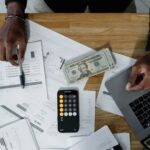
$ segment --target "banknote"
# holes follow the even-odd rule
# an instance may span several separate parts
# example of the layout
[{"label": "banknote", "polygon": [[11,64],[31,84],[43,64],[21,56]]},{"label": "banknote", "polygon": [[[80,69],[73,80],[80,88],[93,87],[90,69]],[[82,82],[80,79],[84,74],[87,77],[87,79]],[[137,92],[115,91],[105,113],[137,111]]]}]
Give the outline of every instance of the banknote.
[{"label": "banknote", "polygon": [[63,70],[66,78],[69,83],[72,83],[79,80],[84,78],[87,77],[93,76],[97,74],[101,73],[110,69],[114,67],[115,65],[115,61],[110,50],[107,48],[103,49],[99,50],[101,51],[95,52],[87,56],[80,58],[82,59],[78,59],[71,61],[69,61],[64,64],[64,66]]}]

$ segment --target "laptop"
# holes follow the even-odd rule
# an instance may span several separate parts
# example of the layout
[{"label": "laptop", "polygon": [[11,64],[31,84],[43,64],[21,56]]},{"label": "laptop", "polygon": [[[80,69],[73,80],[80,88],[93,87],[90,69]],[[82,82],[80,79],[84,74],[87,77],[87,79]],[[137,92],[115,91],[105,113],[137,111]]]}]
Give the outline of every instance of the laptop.
[{"label": "laptop", "polygon": [[133,130],[137,137],[141,142],[147,149],[150,149],[150,91],[130,92],[126,91],[126,89],[125,88],[127,83],[130,76],[131,71],[131,67],[122,71],[105,82],[106,87],[110,93],[110,95],[111,95],[118,106],[120,110],[123,114],[129,125]]}]

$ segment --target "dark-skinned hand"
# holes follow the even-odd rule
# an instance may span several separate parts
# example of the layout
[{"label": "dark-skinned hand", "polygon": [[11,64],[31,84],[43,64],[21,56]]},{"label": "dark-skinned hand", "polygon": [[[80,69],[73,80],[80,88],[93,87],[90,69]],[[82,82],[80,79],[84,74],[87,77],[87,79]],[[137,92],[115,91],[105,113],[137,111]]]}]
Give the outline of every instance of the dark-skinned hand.
[{"label": "dark-skinned hand", "polygon": [[129,81],[126,87],[126,90],[131,91],[137,91],[146,90],[150,90],[150,53],[147,53],[145,56],[138,60],[132,68],[131,77],[130,75]]},{"label": "dark-skinned hand", "polygon": [[[13,56],[13,50],[16,45],[19,44],[19,51],[18,55],[20,62],[23,62],[24,58],[24,56],[26,48],[26,44],[27,42],[25,22],[21,20],[16,17],[11,17],[13,18],[7,18],[5,22],[1,28],[0,31],[0,60],[3,61],[7,61],[11,63],[13,65],[17,65],[15,58]],[[16,13],[21,12],[21,7],[18,3],[14,2],[13,2],[9,4],[8,9],[8,15],[10,15]],[[22,12],[21,15],[23,14]],[[20,8],[20,12],[19,10]]]}]

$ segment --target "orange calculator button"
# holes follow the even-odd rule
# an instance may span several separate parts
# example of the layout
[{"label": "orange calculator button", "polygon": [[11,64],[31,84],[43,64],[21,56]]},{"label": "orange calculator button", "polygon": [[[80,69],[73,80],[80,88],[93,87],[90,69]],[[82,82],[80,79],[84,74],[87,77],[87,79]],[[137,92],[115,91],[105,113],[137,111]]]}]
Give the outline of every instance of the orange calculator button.
[{"label": "orange calculator button", "polygon": [[62,99],[63,97],[63,95],[60,95],[59,98]]},{"label": "orange calculator button", "polygon": [[63,117],[65,115],[62,113],[60,113],[60,116]]},{"label": "orange calculator button", "polygon": [[60,104],[60,107],[63,107],[63,104]]},{"label": "orange calculator button", "polygon": [[63,112],[63,108],[60,108],[60,112]]},{"label": "orange calculator button", "polygon": [[62,98],[61,100],[59,100],[60,103],[64,103],[63,102]]}]

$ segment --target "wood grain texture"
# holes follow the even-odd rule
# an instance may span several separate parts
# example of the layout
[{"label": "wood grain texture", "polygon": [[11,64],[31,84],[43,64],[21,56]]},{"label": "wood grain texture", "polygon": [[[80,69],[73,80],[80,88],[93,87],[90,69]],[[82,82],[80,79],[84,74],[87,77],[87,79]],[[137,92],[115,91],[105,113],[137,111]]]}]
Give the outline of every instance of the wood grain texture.
[{"label": "wood grain texture", "polygon": [[[110,47],[113,51],[129,56],[136,58],[140,58],[144,53],[144,51],[147,39],[149,23],[149,16],[142,14],[126,14],[128,13],[120,14],[107,14],[86,13],[82,14],[30,14],[28,18],[40,24],[64,35],[72,39],[84,44],[97,50],[103,47]],[[134,134],[128,126],[126,122],[122,117],[105,112],[99,109],[96,109],[96,130],[100,128],[104,125],[109,125],[113,132],[129,132],[131,136],[131,144],[132,150],[142,150],[142,145],[139,143]],[[101,74],[90,78],[85,88],[87,90],[94,90],[98,93],[101,81],[103,77],[103,74]],[[5,15],[0,15],[0,24],[2,24]]]}]

